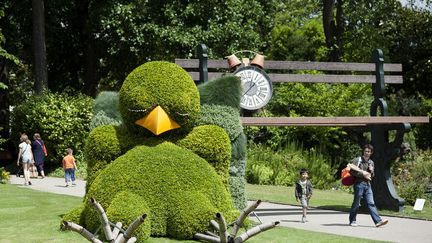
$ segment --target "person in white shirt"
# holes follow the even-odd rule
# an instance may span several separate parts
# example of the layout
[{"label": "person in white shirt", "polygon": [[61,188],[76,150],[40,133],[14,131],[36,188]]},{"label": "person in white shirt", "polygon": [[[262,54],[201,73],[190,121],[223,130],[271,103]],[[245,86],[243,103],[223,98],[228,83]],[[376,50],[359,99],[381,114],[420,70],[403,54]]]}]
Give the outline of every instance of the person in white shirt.
[{"label": "person in white shirt", "polygon": [[32,150],[31,146],[31,142],[26,134],[22,134],[20,138],[21,143],[19,145],[19,150],[17,162],[17,165],[20,166],[20,162],[22,164],[23,168],[25,182],[24,185],[31,185],[30,178],[30,171],[29,173],[30,163],[34,162]]}]

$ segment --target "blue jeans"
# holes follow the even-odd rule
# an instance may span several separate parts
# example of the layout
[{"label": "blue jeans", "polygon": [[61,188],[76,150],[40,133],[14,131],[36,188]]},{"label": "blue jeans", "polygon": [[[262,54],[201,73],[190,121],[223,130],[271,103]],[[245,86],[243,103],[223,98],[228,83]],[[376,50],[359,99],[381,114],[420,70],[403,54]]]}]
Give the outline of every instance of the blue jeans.
[{"label": "blue jeans", "polygon": [[73,183],[75,180],[75,169],[71,168],[67,168],[66,170],[65,168],[65,179],[66,183],[67,183],[72,180]]},{"label": "blue jeans", "polygon": [[354,199],[351,208],[349,217],[349,221],[350,223],[356,221],[356,218],[360,203],[361,198],[365,198],[369,212],[375,224],[376,224],[381,221],[381,217],[379,215],[373,199],[373,194],[370,183],[362,182],[354,184]]}]

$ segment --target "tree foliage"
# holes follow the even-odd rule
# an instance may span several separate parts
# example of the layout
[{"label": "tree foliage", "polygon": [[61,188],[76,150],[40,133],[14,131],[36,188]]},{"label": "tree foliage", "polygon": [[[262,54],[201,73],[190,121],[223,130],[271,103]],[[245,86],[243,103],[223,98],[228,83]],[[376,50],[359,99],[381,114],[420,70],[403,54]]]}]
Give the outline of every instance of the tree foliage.
[{"label": "tree foliage", "polygon": [[[211,47],[211,57],[223,57],[239,49],[263,50],[269,46],[268,36],[273,24],[273,17],[279,5],[276,0],[266,1],[253,0],[249,1],[236,0],[220,1],[157,1],[153,0],[115,1],[98,1],[94,0],[78,1],[56,1],[45,2],[46,16],[46,41],[50,82],[49,87],[50,91],[77,90],[93,96],[97,93],[97,89],[118,89],[127,74],[135,67],[149,60],[171,60],[175,57],[190,57],[195,55],[196,44],[205,43]],[[32,64],[31,49],[31,14],[26,1],[4,0],[0,6],[4,6],[7,17],[1,23],[6,37],[14,40],[6,46],[21,58],[25,64]]]}]

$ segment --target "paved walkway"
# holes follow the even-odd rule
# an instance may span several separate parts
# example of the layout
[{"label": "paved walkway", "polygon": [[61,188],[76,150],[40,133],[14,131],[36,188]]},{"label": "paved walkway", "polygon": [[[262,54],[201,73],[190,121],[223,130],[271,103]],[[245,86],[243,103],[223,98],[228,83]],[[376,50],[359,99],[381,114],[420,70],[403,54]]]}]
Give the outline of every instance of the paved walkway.
[{"label": "paved walkway", "polygon": [[[354,227],[348,226],[348,213],[339,211],[316,209],[310,209],[308,213],[308,223],[301,223],[301,208],[297,206],[275,204],[263,202],[255,212],[258,217],[250,217],[254,220],[260,220],[263,222],[280,221],[282,226],[318,232],[337,234],[375,240],[406,243],[417,242],[432,242],[432,221],[409,219],[393,217],[383,217],[389,219],[389,223],[383,227],[377,228],[374,225],[372,220],[368,214],[359,214],[357,219],[358,227]],[[65,187],[65,183],[63,178],[57,178],[47,177],[43,179],[31,179],[32,185],[27,187],[38,190],[81,197],[85,196],[85,181],[77,180],[77,186],[73,187]],[[23,186],[24,180],[13,175],[11,178],[11,183]]]},{"label": "paved walkway", "polygon": [[85,188],[86,182],[82,180],[76,180],[76,186],[72,186],[66,187],[66,184],[64,178],[48,177],[43,178],[45,179],[41,179],[31,178],[30,180],[32,184],[31,186],[24,186],[24,177],[16,177],[15,175],[11,175],[11,184],[16,184],[23,187],[27,187],[33,189],[48,192],[60,194],[70,195],[80,197],[84,197],[85,193]]}]

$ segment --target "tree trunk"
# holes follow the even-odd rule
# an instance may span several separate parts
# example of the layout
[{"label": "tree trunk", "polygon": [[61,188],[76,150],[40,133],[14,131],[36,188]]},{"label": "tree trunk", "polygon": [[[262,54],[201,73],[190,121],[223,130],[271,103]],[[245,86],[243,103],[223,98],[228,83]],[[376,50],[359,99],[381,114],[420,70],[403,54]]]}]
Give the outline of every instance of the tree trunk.
[{"label": "tree trunk", "polygon": [[92,21],[90,16],[91,6],[95,7],[96,3],[89,0],[76,0],[77,12],[77,20],[80,39],[83,56],[82,58],[83,76],[82,76],[84,83],[82,88],[84,93],[90,96],[95,97],[96,95],[98,83],[99,82],[97,72],[97,61],[95,41],[94,37]]},{"label": "tree trunk", "polygon": [[[324,32],[326,40],[326,45],[329,50],[329,61],[340,61],[342,53],[343,42],[342,37],[344,30],[343,9],[342,4],[343,6],[343,0],[323,0],[323,24]],[[336,6],[336,14],[333,13]]]},{"label": "tree trunk", "polygon": [[36,94],[42,94],[44,89],[44,88],[48,87],[47,61],[46,58],[45,32],[44,4],[44,0],[32,0],[32,9],[33,31],[33,42],[34,64],[35,82],[34,86]]}]

